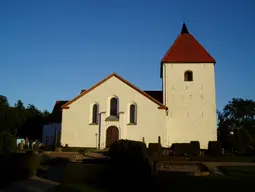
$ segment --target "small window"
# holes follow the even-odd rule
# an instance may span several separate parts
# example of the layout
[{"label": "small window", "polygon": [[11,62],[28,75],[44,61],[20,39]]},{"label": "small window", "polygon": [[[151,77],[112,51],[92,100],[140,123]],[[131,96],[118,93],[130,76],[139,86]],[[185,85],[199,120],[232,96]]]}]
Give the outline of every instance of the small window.
[{"label": "small window", "polygon": [[96,104],[93,105],[92,114],[92,123],[98,123],[98,105]]},{"label": "small window", "polygon": [[116,116],[117,118],[118,114],[118,102],[117,98],[112,98],[110,101],[110,116]]},{"label": "small window", "polygon": [[135,106],[136,105],[132,104],[130,106],[130,113],[129,111],[130,115],[129,113],[130,118],[129,122],[130,120],[130,123],[135,124],[136,122],[135,123],[136,119],[136,111]]},{"label": "small window", "polygon": [[193,72],[191,71],[186,71],[184,74],[184,80],[187,81],[193,81]]}]

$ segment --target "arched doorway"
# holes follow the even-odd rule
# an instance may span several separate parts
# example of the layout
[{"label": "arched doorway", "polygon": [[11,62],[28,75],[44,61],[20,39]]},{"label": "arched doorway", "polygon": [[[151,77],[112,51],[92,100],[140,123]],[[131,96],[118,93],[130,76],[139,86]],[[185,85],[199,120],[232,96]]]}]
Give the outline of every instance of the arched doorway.
[{"label": "arched doorway", "polygon": [[107,128],[106,133],[106,148],[109,148],[111,144],[119,139],[119,132],[118,128],[114,126],[111,126]]}]

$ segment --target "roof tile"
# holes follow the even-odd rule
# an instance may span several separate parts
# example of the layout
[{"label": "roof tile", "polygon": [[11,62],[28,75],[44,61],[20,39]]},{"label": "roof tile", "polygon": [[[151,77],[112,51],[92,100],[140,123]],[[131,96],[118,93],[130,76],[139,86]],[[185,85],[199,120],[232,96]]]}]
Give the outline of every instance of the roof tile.
[{"label": "roof tile", "polygon": [[193,36],[189,33],[185,24],[184,22],[181,33],[167,52],[163,58],[161,63],[215,63],[216,61]]}]

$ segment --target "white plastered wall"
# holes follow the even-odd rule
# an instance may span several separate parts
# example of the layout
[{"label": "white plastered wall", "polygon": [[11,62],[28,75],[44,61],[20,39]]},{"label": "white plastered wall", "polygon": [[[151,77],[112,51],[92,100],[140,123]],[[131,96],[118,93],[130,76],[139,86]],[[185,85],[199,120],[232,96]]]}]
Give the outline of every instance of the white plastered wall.
[{"label": "white plastered wall", "polygon": [[[61,142],[63,145],[68,144],[69,146],[86,147],[95,147],[97,146],[99,130],[99,125],[89,125],[91,117],[91,110],[90,108],[92,103],[98,103],[99,107],[99,112],[101,116],[101,131],[100,144],[101,148],[105,148],[105,141],[106,129],[111,125],[118,127],[119,131],[120,139],[129,139],[141,141],[144,137],[146,144],[158,141],[158,136],[161,137],[162,146],[166,146],[167,142],[165,125],[166,119],[166,111],[163,109],[158,109],[159,106],[114,76],[93,90],[71,104],[69,109],[64,109],[62,115],[62,133]],[[105,121],[105,119],[109,113],[109,101],[112,96],[118,97],[119,103],[119,109],[120,114],[119,121]],[[129,114],[128,110],[131,103],[135,103],[137,106],[137,125],[128,125]]]},{"label": "white plastered wall", "polygon": [[[163,64],[163,85],[165,105],[169,108],[166,122],[167,128],[168,142],[170,146],[173,143],[178,143],[194,141],[200,141],[201,148],[207,148],[209,141],[217,140],[216,121],[216,108],[215,85],[214,63],[177,63],[169,64]],[[184,72],[190,69],[193,73],[193,82],[184,81]]]}]

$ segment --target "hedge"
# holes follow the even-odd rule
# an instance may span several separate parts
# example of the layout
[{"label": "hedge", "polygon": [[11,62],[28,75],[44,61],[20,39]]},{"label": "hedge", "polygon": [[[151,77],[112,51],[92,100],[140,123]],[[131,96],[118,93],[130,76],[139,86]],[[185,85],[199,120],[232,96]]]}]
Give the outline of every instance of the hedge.
[{"label": "hedge", "polygon": [[[15,172],[17,171],[22,172],[23,172],[25,177],[29,177],[37,175],[36,174],[36,172],[40,165],[40,157],[33,152],[28,152],[26,153],[17,153],[12,155],[11,161],[11,165]],[[17,163],[18,162],[20,163]]]},{"label": "hedge", "polygon": [[111,145],[109,150],[109,154],[112,160],[118,162],[116,161],[120,161],[129,162],[134,161],[138,163],[138,162],[143,161],[147,158],[147,151],[146,144],[142,142],[138,141],[126,140],[120,140],[116,142],[115,142]]},{"label": "hedge", "polygon": [[150,173],[151,169],[148,163],[147,155],[147,151],[146,144],[142,142],[138,141],[126,140],[120,140],[116,142],[115,142],[110,146],[109,153],[112,165],[112,176],[113,176],[112,180],[115,184],[118,183],[121,185],[125,185],[127,180],[134,185],[126,186],[131,188],[129,190],[133,189],[133,186],[140,186],[145,185],[146,182],[148,182],[148,178],[150,177]]},{"label": "hedge", "polygon": [[172,144],[171,149],[174,151],[174,155],[180,156],[187,155],[191,155],[196,156],[200,154],[200,145],[198,141],[192,141],[189,143],[176,143]]},{"label": "hedge", "polygon": [[208,155],[213,156],[220,156],[221,154],[221,145],[219,141],[209,141],[208,144]]},{"label": "hedge", "polygon": [[162,147],[160,143],[149,143],[148,150],[148,154],[149,156],[158,155],[162,155]]},{"label": "hedge", "polygon": [[16,153],[5,156],[5,158],[1,160],[1,170],[2,174],[9,178],[9,180],[24,179],[26,179],[30,177],[35,176],[40,165],[40,157],[32,152],[29,152],[25,153]]},{"label": "hedge", "polygon": [[194,156],[198,156],[200,153],[200,145],[199,141],[191,141],[190,144],[190,155]]}]

